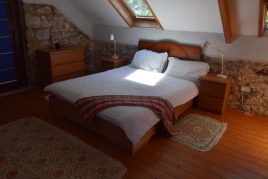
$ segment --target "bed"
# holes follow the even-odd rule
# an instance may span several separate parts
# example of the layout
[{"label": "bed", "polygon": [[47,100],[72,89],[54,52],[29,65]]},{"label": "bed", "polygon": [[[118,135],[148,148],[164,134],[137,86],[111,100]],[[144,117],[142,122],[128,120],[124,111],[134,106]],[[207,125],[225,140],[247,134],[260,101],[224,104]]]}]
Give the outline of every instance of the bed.
[{"label": "bed", "polygon": [[[136,95],[141,92],[144,95],[158,95],[163,96],[169,100],[175,108],[176,114],[178,116],[191,107],[193,103],[193,99],[198,95],[198,90],[195,84],[186,80],[180,80],[157,73],[147,72],[148,71],[134,69],[128,66],[100,73],[58,83],[45,89],[53,93],[49,98],[49,103],[51,114],[60,117],[72,120],[83,125],[80,115],[77,110],[73,105],[75,101],[88,95],[108,94],[117,94]],[[120,106],[107,109],[101,112],[95,118],[90,126],[86,126],[89,130],[105,138],[112,143],[123,148],[133,154],[146,144],[150,139],[161,127],[160,119],[150,110],[140,107],[132,107]],[[158,42],[144,41],[140,41],[138,48],[151,50],[157,52],[167,52],[169,56],[177,57],[184,60],[200,61],[201,51],[199,47],[180,45],[173,42],[163,41]],[[139,81],[136,81],[137,77],[136,75],[153,79],[153,83],[145,84]],[[137,119],[141,118],[141,113],[144,120],[145,125],[138,126]],[[180,89],[175,87],[176,85],[185,87]],[[177,96],[176,92],[182,94]]]}]

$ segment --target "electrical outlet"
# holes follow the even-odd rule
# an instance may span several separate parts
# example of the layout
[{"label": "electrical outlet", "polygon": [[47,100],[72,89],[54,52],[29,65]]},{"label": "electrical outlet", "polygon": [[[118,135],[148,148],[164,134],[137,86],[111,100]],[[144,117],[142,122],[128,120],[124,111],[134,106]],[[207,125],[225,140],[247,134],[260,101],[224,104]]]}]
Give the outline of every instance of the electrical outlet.
[{"label": "electrical outlet", "polygon": [[251,90],[251,88],[247,86],[241,86],[241,91],[243,92],[247,92],[248,94]]}]

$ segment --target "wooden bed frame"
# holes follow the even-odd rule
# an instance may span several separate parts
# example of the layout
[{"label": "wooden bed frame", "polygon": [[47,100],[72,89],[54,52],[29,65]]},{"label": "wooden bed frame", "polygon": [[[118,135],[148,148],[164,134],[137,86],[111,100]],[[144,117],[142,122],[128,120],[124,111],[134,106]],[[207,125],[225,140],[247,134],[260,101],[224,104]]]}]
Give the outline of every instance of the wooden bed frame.
[{"label": "wooden bed frame", "polygon": [[[161,121],[148,130],[145,134],[137,144],[133,144],[127,137],[124,131],[119,127],[111,123],[106,120],[99,117],[97,117],[93,120],[92,124],[89,128],[89,130],[105,138],[112,143],[124,149],[133,154],[137,151],[148,142],[153,135],[160,129]],[[177,44],[173,42],[163,41],[156,42],[144,41],[140,41],[138,49],[146,49],[158,52],[168,52],[169,56],[177,57],[186,60],[199,61],[201,57],[201,48],[197,47],[182,45]],[[60,117],[69,119],[81,124],[82,125],[81,121],[81,117],[78,112],[73,105],[63,100],[57,98],[54,94],[49,97],[49,102],[50,110],[51,114]],[[175,108],[177,117],[192,106],[193,100],[186,103]]]}]

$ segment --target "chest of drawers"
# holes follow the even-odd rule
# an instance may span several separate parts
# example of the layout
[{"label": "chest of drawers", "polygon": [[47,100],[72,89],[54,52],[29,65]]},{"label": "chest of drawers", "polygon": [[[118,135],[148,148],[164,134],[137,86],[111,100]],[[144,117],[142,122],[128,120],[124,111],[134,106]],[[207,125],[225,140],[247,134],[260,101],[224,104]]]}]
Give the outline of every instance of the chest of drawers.
[{"label": "chest of drawers", "polygon": [[37,52],[37,59],[39,62],[40,80],[42,86],[47,85],[54,82],[65,80],[77,77],[84,75],[85,71],[84,54],[84,50],[81,48],[63,48],[65,49],[55,50],[57,49],[39,50]]}]

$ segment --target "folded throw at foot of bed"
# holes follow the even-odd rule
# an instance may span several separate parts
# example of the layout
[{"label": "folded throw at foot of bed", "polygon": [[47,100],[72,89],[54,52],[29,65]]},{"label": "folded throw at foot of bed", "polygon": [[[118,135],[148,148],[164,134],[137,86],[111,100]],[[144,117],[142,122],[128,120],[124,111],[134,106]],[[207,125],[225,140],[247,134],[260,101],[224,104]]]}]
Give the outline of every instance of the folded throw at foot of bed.
[{"label": "folded throw at foot of bed", "polygon": [[78,110],[84,121],[83,121],[86,125],[90,125],[96,114],[101,111],[110,107],[119,106],[140,106],[145,107],[150,109],[158,115],[162,120],[165,128],[170,135],[173,132],[174,128],[174,124],[176,120],[176,117],[174,108],[169,101],[163,98],[155,96],[142,96],[122,95],[106,95],[102,96],[95,96],[83,98],[75,102],[75,106]]}]

